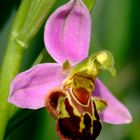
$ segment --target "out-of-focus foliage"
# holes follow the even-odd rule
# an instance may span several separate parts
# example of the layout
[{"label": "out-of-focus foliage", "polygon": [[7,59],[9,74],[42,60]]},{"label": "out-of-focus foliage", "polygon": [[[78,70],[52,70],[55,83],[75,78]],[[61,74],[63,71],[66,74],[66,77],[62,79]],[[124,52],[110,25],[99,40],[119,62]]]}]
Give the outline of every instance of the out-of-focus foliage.
[{"label": "out-of-focus foliage", "polygon": [[93,34],[92,39],[92,43],[94,46],[93,50],[108,49],[114,54],[115,60],[115,65],[117,69],[117,75],[114,79],[107,73],[101,73],[101,77],[106,84],[115,96],[117,96],[129,109],[132,114],[133,118],[133,123],[126,125],[121,125],[117,126],[108,124],[103,124],[103,130],[101,134],[98,139],[99,140],[139,140],[140,136],[139,137],[140,123],[140,105],[139,107],[140,95],[139,89],[140,78],[139,74],[140,68],[140,54],[139,56],[140,47],[139,43],[140,39],[139,33],[140,29],[139,27],[140,19],[139,15],[140,11],[138,7],[139,3],[138,1],[126,0],[117,0],[107,1],[101,0],[96,2],[96,4],[92,14],[93,20],[93,27],[92,32]]},{"label": "out-of-focus foliage", "polygon": [[96,1],[97,0],[83,0],[84,4],[85,3],[89,10],[90,11],[94,8]]},{"label": "out-of-focus foliage", "polygon": [[[103,123],[103,129],[100,136],[99,135],[98,140],[139,140],[140,122],[140,107],[139,103],[140,97],[139,89],[140,85],[140,73],[139,75],[140,67],[140,47],[139,43],[140,39],[139,31],[140,33],[139,1],[133,0],[96,0],[95,6],[92,12],[92,19],[93,23],[92,30],[91,46],[90,53],[94,51],[103,49],[107,49],[111,50],[115,58],[115,62],[117,70],[117,75],[114,79],[106,72],[101,73],[100,77],[113,93],[116,96],[127,106],[132,114],[133,118],[133,123],[126,125],[119,125],[117,126]],[[58,138],[55,131],[55,120],[47,113],[45,109],[41,109],[36,111],[26,110],[19,110],[10,120],[7,127],[7,131],[5,136],[5,140],[20,140],[24,139],[35,140],[57,140]],[[3,56],[6,46],[8,37],[10,30],[11,25],[17,10],[20,4],[19,0],[12,1],[6,0],[1,0],[0,3],[0,68],[2,62]],[[30,67],[44,47],[43,38],[43,31],[44,25],[41,29],[37,35],[32,41],[30,45],[31,47],[26,50],[22,65],[21,71],[22,71]],[[66,0],[58,0],[58,2],[55,6],[53,10],[60,5],[66,2]],[[50,56],[46,53],[45,61],[53,61]]]}]

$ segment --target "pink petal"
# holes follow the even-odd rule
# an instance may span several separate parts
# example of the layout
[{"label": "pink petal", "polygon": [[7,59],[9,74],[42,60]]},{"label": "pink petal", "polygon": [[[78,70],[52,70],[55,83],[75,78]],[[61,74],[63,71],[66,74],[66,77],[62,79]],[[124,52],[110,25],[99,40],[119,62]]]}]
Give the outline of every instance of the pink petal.
[{"label": "pink petal", "polygon": [[61,86],[62,81],[65,79],[65,75],[63,74],[59,65],[54,63],[49,63],[47,64],[40,64],[35,66],[29,70],[23,72],[16,76],[12,83],[10,91],[9,102],[16,105],[17,107],[33,109],[37,109],[43,107],[44,107],[44,103],[45,97],[49,90],[53,89],[52,88]]},{"label": "pink petal", "polygon": [[93,95],[96,96],[97,96],[105,100],[106,102],[107,100],[108,105],[106,109],[100,114],[101,118],[104,122],[115,124],[130,123],[132,120],[132,118],[128,110],[120,101],[116,99],[104,85],[98,78],[95,82],[95,91]]},{"label": "pink petal", "polygon": [[91,26],[91,21],[89,13],[87,9],[81,0],[71,0],[71,1],[56,10],[50,17],[47,22],[45,27],[44,38],[46,48],[50,54],[56,61],[57,62],[62,64],[65,60],[68,60],[75,64],[87,57],[89,48],[90,34]]}]

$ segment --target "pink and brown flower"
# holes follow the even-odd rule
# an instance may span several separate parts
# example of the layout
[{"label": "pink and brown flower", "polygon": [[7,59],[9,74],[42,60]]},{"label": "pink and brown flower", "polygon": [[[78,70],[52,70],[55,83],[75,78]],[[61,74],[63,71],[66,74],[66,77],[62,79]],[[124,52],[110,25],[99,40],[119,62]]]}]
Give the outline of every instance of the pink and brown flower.
[{"label": "pink and brown flower", "polygon": [[116,124],[129,123],[132,119],[130,114],[126,107],[116,99],[104,85],[97,77],[101,69],[102,70],[109,70],[113,74],[115,73],[114,66],[114,62],[113,57],[109,51],[101,51],[92,55],[88,57],[89,44],[90,40],[91,22],[90,16],[88,11],[82,0],[72,0],[63,6],[58,8],[50,17],[47,22],[45,27],[44,38],[46,48],[49,53],[54,59],[58,63],[49,63],[39,64],[28,70],[17,75],[12,82],[10,90],[9,102],[21,108],[34,109],[38,109],[46,106],[47,110],[57,119],[56,128],[58,134],[61,140],[65,140],[69,139],[76,140],[76,139],[83,140],[85,139],[90,140],[94,140],[99,135],[101,128],[101,121],[109,123]]}]

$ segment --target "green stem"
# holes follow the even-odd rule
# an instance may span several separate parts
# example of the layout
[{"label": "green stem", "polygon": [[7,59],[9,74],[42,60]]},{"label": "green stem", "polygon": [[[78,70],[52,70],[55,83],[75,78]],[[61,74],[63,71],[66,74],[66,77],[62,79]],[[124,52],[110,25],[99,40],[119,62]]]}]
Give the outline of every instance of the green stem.
[{"label": "green stem", "polygon": [[23,0],[18,11],[14,21],[7,46],[2,66],[0,73],[0,140],[4,140],[5,131],[8,120],[10,116],[11,110],[12,105],[11,105],[7,102],[7,98],[8,98],[10,84],[12,80],[19,71],[24,52],[24,51],[28,46],[28,45],[32,39],[36,34],[44,22],[50,11],[56,0]]},{"label": "green stem", "polygon": [[[18,71],[20,66],[23,54],[23,48],[18,44],[14,42],[10,41],[8,42],[11,43],[8,48],[5,57],[3,65],[1,71],[1,82],[0,87],[1,85],[0,92],[0,140],[3,140],[4,133],[5,131],[5,127],[7,123],[9,114],[10,112],[10,106],[8,102],[7,101],[8,94],[7,94],[9,91],[10,83],[13,78]],[[10,47],[10,46],[14,46],[15,47]]]}]

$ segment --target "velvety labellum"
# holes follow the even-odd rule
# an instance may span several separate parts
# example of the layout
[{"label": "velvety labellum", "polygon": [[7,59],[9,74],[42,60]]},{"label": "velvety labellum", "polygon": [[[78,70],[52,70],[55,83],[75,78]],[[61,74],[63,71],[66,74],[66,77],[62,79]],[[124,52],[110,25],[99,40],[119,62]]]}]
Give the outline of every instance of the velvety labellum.
[{"label": "velvety labellum", "polygon": [[[49,112],[57,119],[56,128],[58,134],[61,140],[95,140],[97,136],[98,136],[100,132],[102,127],[101,125],[99,116],[97,112],[96,105],[93,99],[91,98],[94,98],[90,96],[87,98],[87,102],[83,104],[84,103],[79,100],[78,100],[74,93],[72,89],[68,88],[67,89],[66,91],[63,91],[59,89],[55,89],[51,91],[48,95],[46,99],[46,107]],[[80,89],[79,92],[81,91]]]}]

